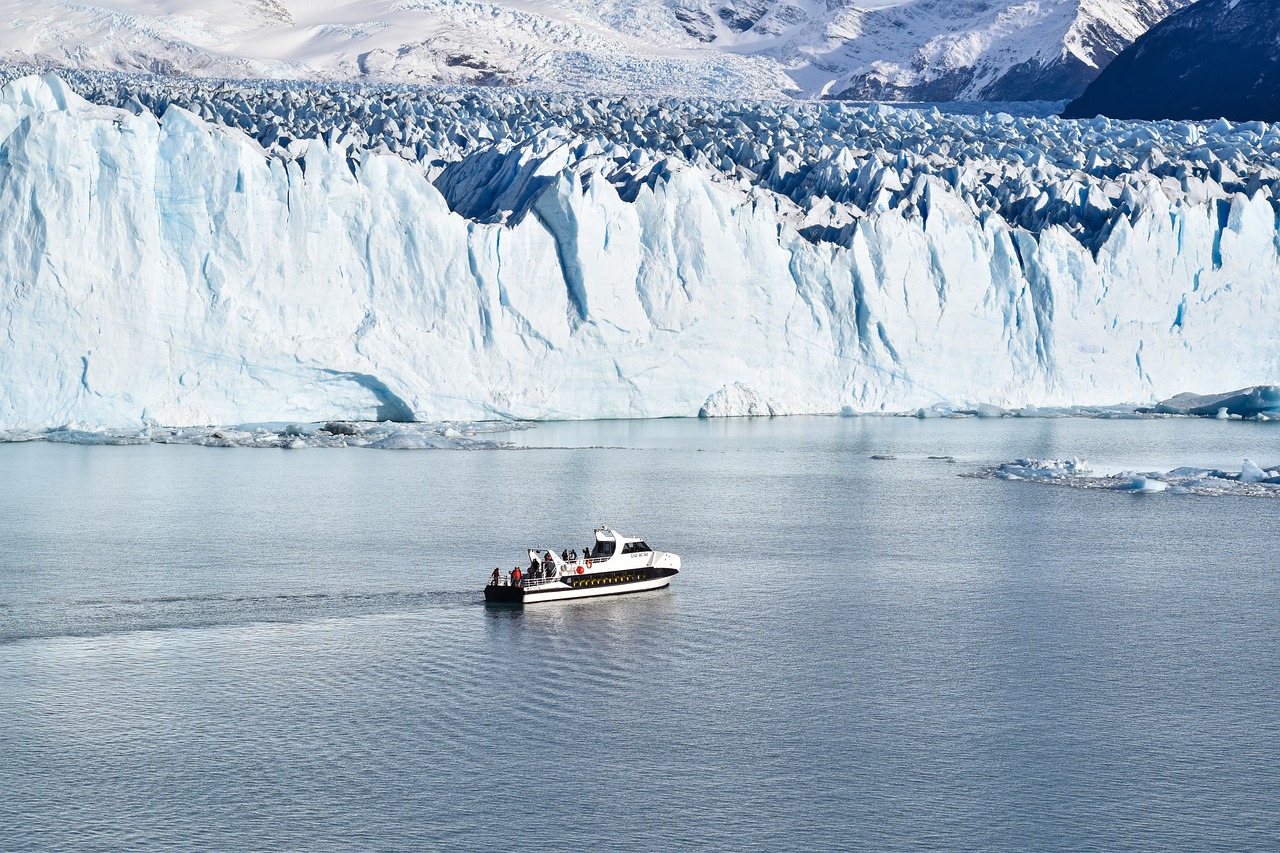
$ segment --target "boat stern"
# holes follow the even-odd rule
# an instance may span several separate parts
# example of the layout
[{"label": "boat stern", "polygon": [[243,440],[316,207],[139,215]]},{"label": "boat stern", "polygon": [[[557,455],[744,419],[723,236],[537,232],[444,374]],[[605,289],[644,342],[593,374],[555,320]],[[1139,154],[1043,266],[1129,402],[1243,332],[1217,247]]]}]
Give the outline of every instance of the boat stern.
[{"label": "boat stern", "polygon": [[521,586],[491,584],[486,586],[484,591],[486,604],[522,604],[524,600],[524,590]]}]

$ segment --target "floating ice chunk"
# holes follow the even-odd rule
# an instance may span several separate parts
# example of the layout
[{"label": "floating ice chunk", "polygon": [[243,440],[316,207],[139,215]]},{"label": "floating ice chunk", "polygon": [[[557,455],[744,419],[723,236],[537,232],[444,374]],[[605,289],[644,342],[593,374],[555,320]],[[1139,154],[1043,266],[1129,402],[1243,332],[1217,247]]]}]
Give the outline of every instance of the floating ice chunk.
[{"label": "floating ice chunk", "polygon": [[988,470],[991,476],[1002,479],[1059,480],[1075,477],[1090,476],[1094,471],[1087,461],[1079,458],[1069,459],[1020,459],[1013,462],[1005,463]]},{"label": "floating ice chunk", "polygon": [[1244,459],[1242,469],[1239,478],[1241,482],[1250,483],[1256,483],[1263,482],[1268,476],[1267,472],[1263,471],[1260,467],[1249,459]]},{"label": "floating ice chunk", "polygon": [[373,441],[367,446],[373,449],[431,449],[441,446],[431,437],[405,431],[398,431]]},{"label": "floating ice chunk", "polygon": [[1123,482],[1115,487],[1119,490],[1128,491],[1138,493],[1156,493],[1165,491],[1170,488],[1170,484],[1164,481],[1147,477],[1139,476],[1135,476],[1127,482]]},{"label": "floating ice chunk", "polygon": [[701,418],[734,417],[771,417],[782,413],[774,403],[766,399],[756,390],[738,381],[721,388],[709,396],[697,415]]}]

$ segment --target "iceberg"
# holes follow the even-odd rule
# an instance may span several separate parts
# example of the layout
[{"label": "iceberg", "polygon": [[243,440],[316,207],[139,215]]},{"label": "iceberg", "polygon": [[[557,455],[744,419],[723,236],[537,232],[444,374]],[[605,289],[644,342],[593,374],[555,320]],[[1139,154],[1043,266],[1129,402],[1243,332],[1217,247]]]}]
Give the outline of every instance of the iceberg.
[{"label": "iceberg", "polygon": [[77,423],[91,428],[385,420],[408,422],[924,411],[981,413],[1159,401],[1187,387],[1247,387],[1280,374],[1280,242],[1275,198],[1280,181],[1280,127],[1094,122],[851,106],[548,96],[507,92],[280,88],[127,78],[81,79],[91,103],[56,76],[16,79],[0,92],[0,373],[0,429],[16,433]]},{"label": "iceberg", "polygon": [[1203,395],[1185,392],[1157,404],[1152,411],[1156,413],[1216,417],[1235,416],[1243,418],[1257,418],[1280,417],[1280,386],[1269,385],[1252,387],[1219,394]]},{"label": "iceberg", "polygon": [[785,413],[778,405],[761,397],[755,390],[746,386],[739,381],[718,390],[710,395],[698,413],[699,418],[735,417],[770,417]]}]

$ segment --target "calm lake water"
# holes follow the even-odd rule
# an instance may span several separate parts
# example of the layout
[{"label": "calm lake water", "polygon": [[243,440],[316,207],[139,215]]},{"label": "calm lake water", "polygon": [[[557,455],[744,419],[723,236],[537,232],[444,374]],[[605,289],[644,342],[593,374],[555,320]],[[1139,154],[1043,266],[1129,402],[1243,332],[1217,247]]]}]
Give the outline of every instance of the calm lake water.
[{"label": "calm lake water", "polygon": [[[29,443],[0,445],[0,847],[15,850],[511,849],[744,850],[1278,850],[1280,841],[1280,500],[1099,492],[963,478],[961,472],[1024,456],[1079,455],[1114,469],[1280,462],[1280,425],[1205,421],[793,419],[719,422],[673,421],[552,424],[511,436],[530,449],[506,451],[218,450],[184,446],[86,447]],[[685,570],[667,592],[512,610],[485,608],[480,590],[493,566],[512,567],[528,545],[581,548],[601,521],[683,555]]]}]

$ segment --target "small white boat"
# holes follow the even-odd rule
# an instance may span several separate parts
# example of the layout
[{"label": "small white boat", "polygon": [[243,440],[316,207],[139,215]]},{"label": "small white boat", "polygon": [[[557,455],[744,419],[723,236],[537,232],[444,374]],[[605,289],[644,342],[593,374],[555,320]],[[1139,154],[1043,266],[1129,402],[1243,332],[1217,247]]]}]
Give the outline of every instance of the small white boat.
[{"label": "small white boat", "polygon": [[593,544],[581,554],[566,549],[558,553],[544,549],[528,549],[529,563],[527,567],[518,567],[505,574],[495,568],[485,591],[485,602],[499,604],[526,604],[642,592],[664,588],[680,570],[681,560],[678,555],[653,550],[641,539],[622,536],[606,526],[595,529]]}]

